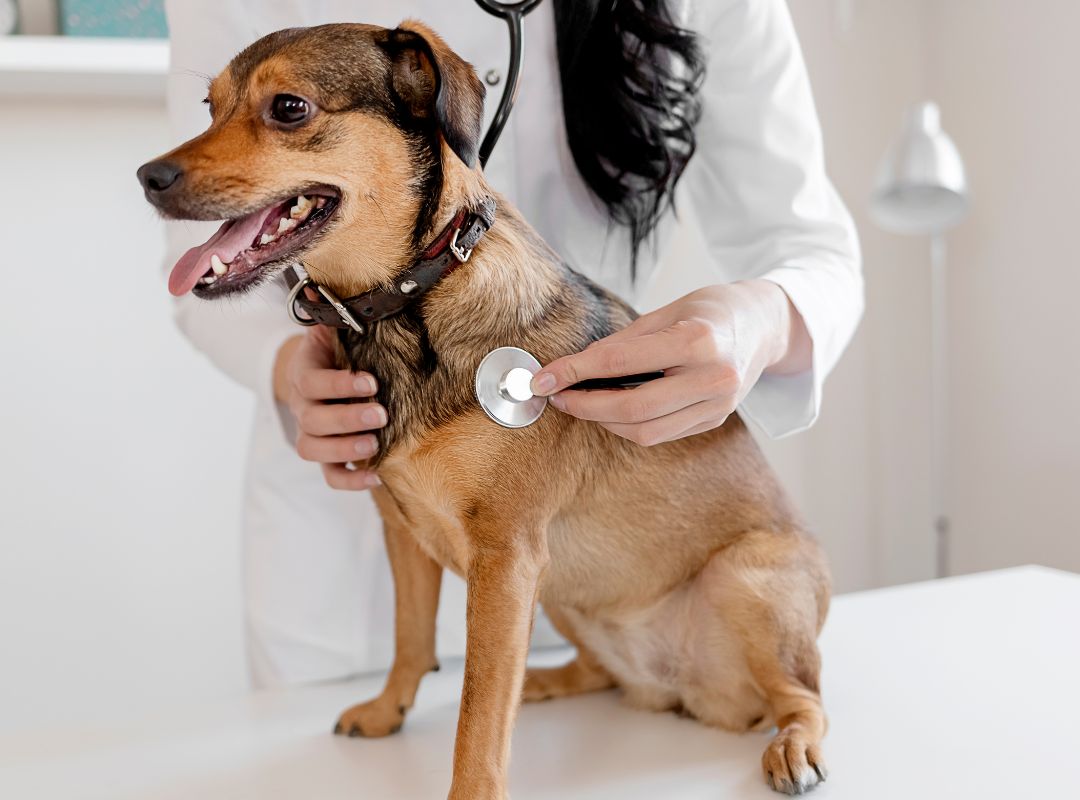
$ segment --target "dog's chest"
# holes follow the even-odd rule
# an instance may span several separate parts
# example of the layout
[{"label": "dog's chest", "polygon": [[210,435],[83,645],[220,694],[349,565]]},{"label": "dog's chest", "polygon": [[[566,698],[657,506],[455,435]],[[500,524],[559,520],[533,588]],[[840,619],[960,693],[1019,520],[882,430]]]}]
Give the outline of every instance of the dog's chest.
[{"label": "dog's chest", "polygon": [[406,445],[395,450],[380,466],[380,476],[408,525],[409,533],[429,556],[441,566],[465,578],[471,555],[471,548],[460,510],[464,501],[453,486],[448,486],[439,474],[434,473],[416,460],[413,447]]},{"label": "dog's chest", "polygon": [[467,410],[471,396],[467,370],[450,358],[440,357],[431,344],[421,310],[415,306],[396,317],[375,323],[368,334],[362,336],[343,330],[339,337],[338,364],[343,368],[371,373],[379,383],[376,400],[387,409],[388,423],[378,434],[380,450],[375,462],[380,461],[401,442],[435,428]]}]

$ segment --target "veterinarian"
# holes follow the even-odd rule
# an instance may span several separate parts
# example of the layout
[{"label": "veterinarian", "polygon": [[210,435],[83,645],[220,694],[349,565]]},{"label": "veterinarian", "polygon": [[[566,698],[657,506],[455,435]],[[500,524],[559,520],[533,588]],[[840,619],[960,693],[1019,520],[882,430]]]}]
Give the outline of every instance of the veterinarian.
[{"label": "veterinarian", "polygon": [[[534,377],[533,388],[562,412],[592,420],[646,447],[718,426],[736,409],[773,437],[811,426],[820,408],[822,384],[853,334],[864,306],[859,251],[852,220],[825,174],[819,125],[795,32],[784,0],[547,0],[526,20],[524,77],[515,110],[485,172],[568,263],[630,300],[645,285],[676,233],[670,190],[677,177],[679,208],[688,207],[700,222],[711,263],[683,267],[709,276],[703,287],[637,320],[630,327],[585,351],[556,360]],[[374,395],[375,378],[333,370],[325,329],[300,330],[285,317],[283,288],[271,284],[256,298],[232,305],[204,304],[190,295],[177,300],[178,326],[219,368],[257,394],[244,515],[244,585],[249,663],[254,684],[265,686],[334,678],[389,666],[393,635],[392,585],[375,508],[364,490],[378,481],[373,473],[347,470],[342,462],[371,456],[387,412],[376,404],[325,404],[325,400]],[[166,3],[173,43],[168,98],[174,138],[189,138],[206,128],[205,77],[214,75],[246,44],[278,28],[358,20],[393,27],[406,15],[425,20],[474,66],[489,88],[489,121],[504,81],[509,54],[505,26],[468,0],[172,0]],[[462,653],[464,645],[464,587],[448,576],[440,612],[439,647],[443,654]],[[666,369],[665,378],[630,392],[560,392],[579,379]],[[217,226],[170,222],[168,263]],[[659,79],[647,93],[661,111],[634,104],[624,88],[631,69]],[[644,31],[651,55],[635,60],[620,45],[619,30]],[[677,64],[666,80],[657,70]]]}]

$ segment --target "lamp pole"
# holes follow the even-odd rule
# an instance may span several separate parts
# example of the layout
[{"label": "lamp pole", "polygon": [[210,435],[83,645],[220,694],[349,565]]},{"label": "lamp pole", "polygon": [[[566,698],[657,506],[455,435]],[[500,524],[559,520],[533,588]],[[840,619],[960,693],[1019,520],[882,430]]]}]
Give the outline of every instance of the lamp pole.
[{"label": "lamp pole", "polygon": [[930,386],[931,402],[931,497],[935,536],[935,577],[946,577],[950,572],[949,549],[949,520],[947,504],[948,490],[946,485],[948,456],[946,433],[948,401],[948,356],[946,246],[945,233],[939,232],[930,236],[931,372]]},{"label": "lamp pole", "polygon": [[884,230],[900,234],[929,236],[930,256],[930,389],[931,409],[930,438],[930,469],[934,570],[937,577],[947,576],[950,570],[949,549],[950,524],[947,512],[947,422],[948,392],[946,258],[945,232],[961,222],[968,212],[969,200],[965,167],[956,146],[941,127],[939,109],[933,102],[916,104],[907,114],[903,129],[890,145],[880,166],[870,207],[873,220]]}]

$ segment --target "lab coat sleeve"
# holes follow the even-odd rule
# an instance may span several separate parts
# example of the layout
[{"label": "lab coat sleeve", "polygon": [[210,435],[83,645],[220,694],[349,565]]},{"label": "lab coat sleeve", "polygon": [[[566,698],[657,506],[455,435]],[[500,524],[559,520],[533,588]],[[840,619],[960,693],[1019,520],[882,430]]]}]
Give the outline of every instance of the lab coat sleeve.
[{"label": "lab coat sleeve", "polygon": [[703,115],[698,128],[698,150],[683,177],[713,261],[725,281],[761,278],[779,284],[803,318],[813,342],[812,368],[806,373],[789,376],[765,374],[742,402],[740,412],[774,438],[809,428],[819,413],[823,382],[849,342],[863,313],[863,288],[859,244],[853,221],[825,172],[821,132],[800,47],[784,0],[713,0],[695,5],[696,22],[707,56],[707,72],[702,91]]},{"label": "lab coat sleeve", "polygon": [[[191,343],[232,379],[255,391],[259,404],[275,409],[272,380],[277,351],[285,340],[301,332],[285,313],[285,291],[278,281],[238,298],[203,301],[189,294],[175,300],[174,315],[179,328]],[[249,43],[252,34],[250,21],[238,5],[224,3],[211,7],[171,0],[166,5],[171,33],[171,62],[167,83],[167,99],[171,144],[178,144],[204,131],[210,122],[206,106],[201,102],[206,95],[208,79],[219,72],[233,55]],[[187,249],[206,240],[221,223],[171,222],[167,223],[166,273]],[[290,420],[282,415],[283,431],[287,436]]]}]

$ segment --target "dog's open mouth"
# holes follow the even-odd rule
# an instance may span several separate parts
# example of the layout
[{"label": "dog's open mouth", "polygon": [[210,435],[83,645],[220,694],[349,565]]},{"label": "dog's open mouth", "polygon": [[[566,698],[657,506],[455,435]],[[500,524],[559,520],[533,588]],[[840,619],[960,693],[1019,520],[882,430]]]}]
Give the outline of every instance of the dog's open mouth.
[{"label": "dog's open mouth", "polygon": [[207,242],[186,252],[173,268],[169,280],[169,291],[178,297],[192,290],[199,297],[220,296],[247,288],[258,280],[267,265],[285,263],[314,238],[331,217],[339,204],[339,196],[325,187],[288,199],[242,217],[226,221]]}]

